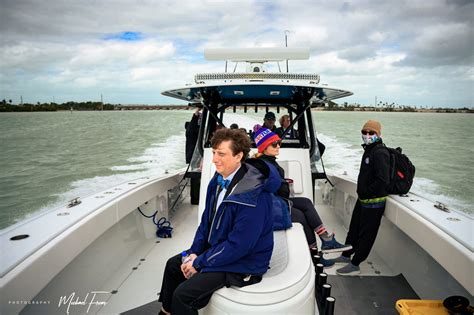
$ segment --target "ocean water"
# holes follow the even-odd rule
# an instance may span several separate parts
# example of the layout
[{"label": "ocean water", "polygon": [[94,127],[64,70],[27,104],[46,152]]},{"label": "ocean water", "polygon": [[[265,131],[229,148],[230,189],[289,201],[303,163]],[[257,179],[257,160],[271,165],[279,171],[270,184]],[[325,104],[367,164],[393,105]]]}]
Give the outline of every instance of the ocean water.
[{"label": "ocean water", "polygon": [[[32,215],[59,207],[74,197],[85,197],[120,183],[139,177],[163,173],[185,167],[184,154],[184,123],[191,118],[192,111],[106,111],[102,112],[10,113],[0,113],[0,230]],[[376,119],[382,122],[382,137],[388,146],[401,146],[416,166],[416,176],[413,190],[435,201],[440,201],[456,209],[473,214],[474,194],[474,167],[472,159],[474,151],[474,116],[458,114],[401,113],[313,112],[318,137],[327,147],[323,158],[327,170],[334,173],[346,173],[356,179],[362,153],[360,128],[367,119]],[[225,123],[237,122],[241,127],[249,129],[261,120],[262,113],[236,113],[225,116]]]},{"label": "ocean water", "polygon": [[106,111],[100,112],[12,113],[0,113],[0,230],[35,213],[56,208],[75,197],[84,197],[132,179],[153,174],[163,174],[167,170],[179,169],[186,166],[184,158],[184,124],[192,112],[174,111]]},{"label": "ocean water", "polygon": [[315,112],[313,118],[318,132],[318,136],[327,147],[326,151],[323,157],[327,169],[339,174],[346,173],[353,178],[357,178],[358,172],[363,151],[360,130],[367,119],[375,119],[381,122],[382,128],[382,139],[387,146],[394,147],[401,147],[403,151],[410,159],[416,168],[414,183],[411,191],[420,194],[433,201],[439,201],[448,205],[452,208],[474,215],[474,137],[474,116],[469,114],[424,113],[352,112]]}]

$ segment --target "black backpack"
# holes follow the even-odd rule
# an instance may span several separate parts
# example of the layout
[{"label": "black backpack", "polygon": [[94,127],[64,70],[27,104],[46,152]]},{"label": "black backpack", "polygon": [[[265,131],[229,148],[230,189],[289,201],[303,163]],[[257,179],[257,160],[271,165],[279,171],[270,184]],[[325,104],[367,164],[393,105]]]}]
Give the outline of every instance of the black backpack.
[{"label": "black backpack", "polygon": [[386,147],[390,154],[390,185],[388,191],[389,194],[399,194],[399,195],[408,193],[413,183],[413,179],[415,175],[415,167],[410,160],[406,155],[402,153],[402,149],[399,147],[395,148]]}]

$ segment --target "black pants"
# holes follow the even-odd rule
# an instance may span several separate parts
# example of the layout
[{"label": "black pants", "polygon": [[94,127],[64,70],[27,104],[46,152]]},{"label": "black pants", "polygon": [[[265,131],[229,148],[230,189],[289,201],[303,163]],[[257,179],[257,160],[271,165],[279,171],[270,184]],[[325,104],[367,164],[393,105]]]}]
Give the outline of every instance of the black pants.
[{"label": "black pants", "polygon": [[198,273],[189,279],[185,278],[180,268],[182,263],[180,254],[172,257],[168,260],[165,268],[159,301],[162,302],[163,309],[174,314],[198,314],[197,310],[207,305],[214,291],[224,286],[226,277],[224,272],[202,273]]},{"label": "black pants", "polygon": [[289,198],[293,204],[291,216],[293,222],[301,223],[303,227],[306,238],[309,245],[313,245],[316,243],[315,230],[320,227],[323,223],[316,210],[312,202],[308,198],[300,197]]},{"label": "black pants", "polygon": [[316,239],[314,230],[310,227],[303,212],[299,209],[294,207],[292,207],[291,212],[291,218],[292,222],[296,223],[300,223],[303,227],[303,228],[308,245],[315,245],[316,243]]},{"label": "black pants", "polygon": [[263,277],[257,276],[247,277],[241,274],[226,272],[217,272],[197,273],[189,279],[185,278],[181,270],[181,254],[172,257],[168,260],[165,268],[159,301],[162,302],[163,309],[174,314],[184,315],[191,314],[198,314],[197,310],[206,306],[215,291],[225,286],[230,287],[231,285],[241,287],[260,282]]},{"label": "black pants", "polygon": [[367,258],[375,242],[381,221],[386,206],[375,208],[363,207],[358,199],[354,208],[352,215],[349,229],[345,243],[353,246],[352,250],[345,251],[342,255],[349,258],[353,253],[354,255],[351,261],[353,265],[357,266]]}]

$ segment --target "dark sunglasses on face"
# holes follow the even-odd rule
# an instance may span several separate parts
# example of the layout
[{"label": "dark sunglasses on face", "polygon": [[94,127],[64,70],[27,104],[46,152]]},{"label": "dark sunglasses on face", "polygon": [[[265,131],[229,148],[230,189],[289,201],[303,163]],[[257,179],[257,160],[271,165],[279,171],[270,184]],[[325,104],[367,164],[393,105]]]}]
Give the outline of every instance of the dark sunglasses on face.
[{"label": "dark sunglasses on face", "polygon": [[276,141],[272,143],[271,142],[271,146],[274,148],[278,147],[276,146],[281,146],[281,141]]},{"label": "dark sunglasses on face", "polygon": [[368,135],[366,134],[373,135],[376,133],[373,131],[367,131],[363,130],[360,132],[364,135]]}]

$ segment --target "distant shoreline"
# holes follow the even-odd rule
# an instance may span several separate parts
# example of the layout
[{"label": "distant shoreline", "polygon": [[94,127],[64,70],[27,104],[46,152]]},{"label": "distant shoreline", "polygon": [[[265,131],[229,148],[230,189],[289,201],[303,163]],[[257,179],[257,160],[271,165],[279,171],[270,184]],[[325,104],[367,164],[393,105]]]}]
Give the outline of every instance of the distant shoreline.
[{"label": "distant shoreline", "polygon": [[[0,102],[0,112],[53,112],[76,111],[115,111],[138,110],[195,110],[196,106],[182,105],[145,105],[135,104],[131,105],[113,104],[104,104],[100,102],[83,102],[81,103],[71,102],[60,104],[52,103],[36,104],[23,104],[17,105]],[[343,105],[339,105],[333,102],[329,102],[326,106],[312,108],[312,111],[343,111],[366,112],[405,112],[438,113],[474,113],[474,108],[420,108],[405,106],[393,107],[395,106],[384,106],[376,107],[372,106],[350,105],[346,103]],[[254,105],[248,105],[247,110],[253,111]],[[235,106],[243,110],[245,106]],[[269,107],[276,108],[274,105]]]}]

